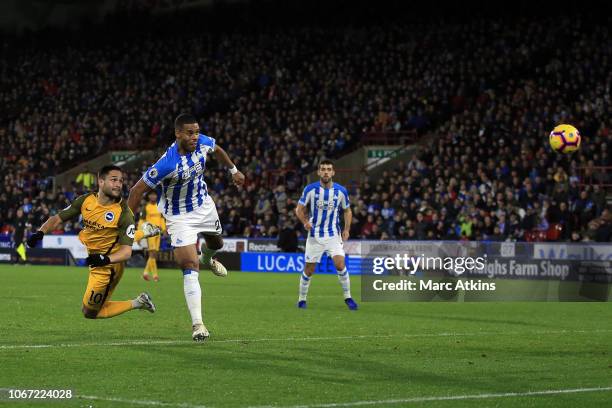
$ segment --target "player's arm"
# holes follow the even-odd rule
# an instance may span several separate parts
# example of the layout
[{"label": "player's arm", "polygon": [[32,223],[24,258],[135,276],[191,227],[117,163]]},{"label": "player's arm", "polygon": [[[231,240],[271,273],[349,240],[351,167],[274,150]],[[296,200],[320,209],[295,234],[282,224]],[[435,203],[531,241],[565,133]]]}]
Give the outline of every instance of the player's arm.
[{"label": "player's arm", "polygon": [[128,245],[120,245],[118,250],[110,255],[100,254],[94,254],[90,255],[86,258],[86,262],[89,266],[98,267],[107,265],[113,263],[118,263],[126,261],[131,257],[132,253],[132,244]]},{"label": "player's arm", "polygon": [[349,237],[350,233],[350,229],[352,221],[352,211],[350,205],[348,193],[346,189],[342,188],[342,196],[340,203],[343,210],[344,226],[342,233],[342,240],[347,241]]},{"label": "player's arm", "polygon": [[308,217],[306,207],[303,205],[298,203],[298,204],[295,210],[296,215],[299,220],[304,226],[304,228],[308,231],[312,230],[312,225]]},{"label": "player's arm", "polygon": [[132,253],[132,247],[136,230],[135,229],[135,219],[132,210],[126,207],[122,212],[122,213],[118,223],[118,238],[119,250],[109,256],[111,263],[123,262],[129,259]]},{"label": "player's arm", "polygon": [[311,198],[309,187],[306,187],[303,192],[301,196],[295,209],[295,212],[298,219],[304,226],[304,227],[309,233],[312,228],[312,224],[309,219],[306,207],[309,203]]},{"label": "player's arm", "polygon": [[344,220],[344,228],[342,232],[342,237],[343,241],[347,241],[350,235],[350,229],[352,221],[352,211],[350,207],[345,209],[344,210],[343,214]]},{"label": "player's arm", "polygon": [[88,194],[86,194],[75,199],[70,206],[60,211],[59,213],[48,218],[38,230],[27,239],[27,245],[32,248],[36,247],[38,243],[42,240],[45,234],[55,230],[64,222],[70,219],[75,218],[81,214],[81,207]]},{"label": "player's arm", "polygon": [[148,169],[134,186],[130,190],[127,203],[133,214],[137,213],[138,208],[144,194],[154,190],[161,181],[172,172],[174,167],[168,160],[167,156],[164,155],[153,165]]},{"label": "player's arm", "polygon": [[118,250],[109,256],[110,263],[117,263],[122,262],[127,260],[131,257],[132,253],[132,245],[120,245]]},{"label": "player's arm", "polygon": [[122,213],[118,225],[118,239],[119,249],[115,252],[108,256],[109,260],[109,263],[119,263],[128,260],[132,254],[132,246],[135,234],[134,216],[132,212],[128,207]]},{"label": "player's arm", "polygon": [[153,188],[143,181],[142,177],[130,190],[127,203],[132,212],[135,213],[137,212],[138,208],[144,194],[149,192],[153,190]]},{"label": "player's arm", "polygon": [[218,145],[214,147],[215,158],[220,162],[227,167],[232,175],[233,182],[236,186],[240,186],[244,184],[245,178],[244,174],[237,169],[235,165],[229,157],[228,153]]},{"label": "player's arm", "polygon": [[56,214],[47,219],[43,224],[38,230],[38,231],[44,233],[42,234],[46,234],[58,228],[63,222],[59,215]]}]

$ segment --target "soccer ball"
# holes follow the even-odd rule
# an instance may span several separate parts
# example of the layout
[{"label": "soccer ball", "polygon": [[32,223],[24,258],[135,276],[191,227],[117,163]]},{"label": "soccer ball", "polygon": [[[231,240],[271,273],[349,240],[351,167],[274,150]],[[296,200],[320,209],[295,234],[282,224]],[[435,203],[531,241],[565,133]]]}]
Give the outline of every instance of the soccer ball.
[{"label": "soccer ball", "polygon": [[579,148],[581,141],[581,136],[578,130],[574,126],[566,124],[563,124],[556,126],[550,134],[549,139],[550,145],[554,151],[565,154],[574,152]]}]

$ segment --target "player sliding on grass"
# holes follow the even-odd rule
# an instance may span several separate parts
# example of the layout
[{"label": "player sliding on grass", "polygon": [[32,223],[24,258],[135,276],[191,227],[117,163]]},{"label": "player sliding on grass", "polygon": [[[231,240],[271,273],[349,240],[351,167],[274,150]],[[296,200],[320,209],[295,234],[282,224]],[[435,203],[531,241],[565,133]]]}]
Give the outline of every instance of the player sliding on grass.
[{"label": "player sliding on grass", "polygon": [[[238,187],[244,183],[244,175],[238,171],[224,150],[216,144],[215,139],[202,134],[195,118],[191,115],[181,114],[175,119],[175,132],[176,140],[156,163],[148,169],[139,181],[132,187],[128,200],[129,207],[135,212],[144,193],[156,189],[160,198],[158,206],[164,217],[174,251],[174,256],[183,273],[184,281],[184,293],[192,321],[192,338],[196,341],[202,341],[209,337],[209,333],[202,320],[201,289],[198,278],[200,261],[218,276],[226,276],[227,272],[224,266],[212,257],[223,245],[221,234],[222,230],[215,204],[208,193],[204,175],[207,153],[214,153],[216,159],[229,168],[234,182]],[[200,231],[205,235],[205,243],[202,247],[202,258],[198,259],[197,241]]]},{"label": "player sliding on grass", "polygon": [[[35,247],[43,238],[44,234],[55,229],[64,222],[82,215],[84,227],[79,234],[80,241],[86,246],[89,255],[86,260],[90,268],[87,288],[83,297],[83,313],[86,318],[92,319],[113,317],[133,309],[142,309],[153,313],[156,309],[150,296],[145,292],[132,300],[122,301],[111,301],[110,299],[124,272],[124,262],[131,257],[133,240],[135,236],[134,216],[121,196],[123,181],[121,168],[113,165],[102,167],[98,175],[98,192],[85,194],[75,199],[70,206],[51,217],[26,242],[31,247]],[[160,231],[155,229],[144,232],[139,230],[140,239]]]},{"label": "player sliding on grass", "polygon": [[[321,180],[306,186],[296,208],[296,214],[308,233],[305,251],[305,268],[300,279],[298,307],[303,309],[307,307],[307,295],[310,283],[317,263],[321,260],[322,255],[325,251],[333,260],[343,292],[345,302],[350,310],[357,310],[358,306],[351,296],[349,275],[345,263],[345,253],[343,249],[343,241],[348,240],[352,217],[347,190],[339,184],[333,182],[332,178],[335,174],[332,161],[324,160],[319,163],[318,174]],[[344,230],[340,233],[340,209],[342,209],[344,220]],[[306,215],[306,207],[309,208],[311,219]]]}]

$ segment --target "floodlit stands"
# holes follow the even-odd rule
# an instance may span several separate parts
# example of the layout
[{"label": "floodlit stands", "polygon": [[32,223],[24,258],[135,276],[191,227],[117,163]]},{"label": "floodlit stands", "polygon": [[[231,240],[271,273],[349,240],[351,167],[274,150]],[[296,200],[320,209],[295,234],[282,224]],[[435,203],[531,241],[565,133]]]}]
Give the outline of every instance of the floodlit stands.
[{"label": "floodlit stands", "polygon": [[[351,188],[354,219],[352,238],[393,239],[581,240],[606,238],[600,228],[609,228],[604,188],[585,186],[586,173],[593,184],[609,184],[610,48],[609,31],[582,18],[501,20],[491,19],[454,23],[395,24],[355,27],[267,27],[258,32],[210,31],[171,19],[166,17],[157,34],[133,26],[123,39],[112,30],[126,20],[113,20],[77,35],[60,32],[37,33],[3,43],[0,83],[6,120],[0,127],[0,231],[7,233],[18,206],[23,208],[33,229],[82,191],[76,188],[53,195],[50,176],[112,148],[165,148],[173,138],[172,120],[181,110],[195,113],[203,129],[231,154],[248,179],[243,190],[235,190],[224,171],[211,167],[207,179],[227,235],[275,238],[280,228],[297,224],[292,211],[307,175],[322,157],[338,157],[357,146],[363,133],[390,134],[412,130],[435,135],[434,142],[417,157],[381,178]],[[582,150],[570,157],[556,155],[547,148],[547,135],[555,123],[573,123],[583,134]],[[269,185],[269,173],[288,168],[282,186]],[[63,232],[75,233],[80,226],[67,223]],[[140,177],[139,173],[128,175],[128,188]]]}]

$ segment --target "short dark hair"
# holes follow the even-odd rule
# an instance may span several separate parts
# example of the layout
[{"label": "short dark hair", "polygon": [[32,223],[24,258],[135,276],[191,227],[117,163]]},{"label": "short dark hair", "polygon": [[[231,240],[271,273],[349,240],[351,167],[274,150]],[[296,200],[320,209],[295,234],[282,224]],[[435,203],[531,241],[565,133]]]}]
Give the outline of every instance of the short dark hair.
[{"label": "short dark hair", "polygon": [[112,165],[107,165],[102,167],[99,171],[98,174],[98,178],[101,179],[105,179],[106,176],[112,171],[118,171],[122,172],[122,170],[119,166],[111,164]]},{"label": "short dark hair", "polygon": [[185,113],[181,113],[176,117],[174,126],[176,130],[182,130],[184,125],[188,124],[197,123],[196,119],[193,115]]},{"label": "short dark hair", "polygon": [[320,162],[319,163],[319,167],[323,165],[331,165],[333,168],[334,164],[331,160],[327,159],[325,159]]}]

